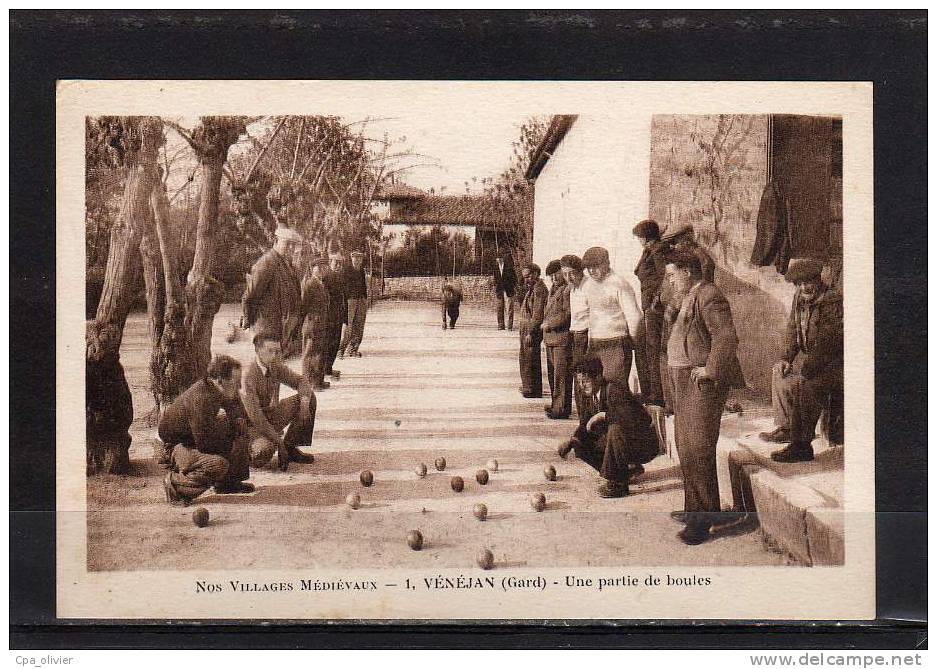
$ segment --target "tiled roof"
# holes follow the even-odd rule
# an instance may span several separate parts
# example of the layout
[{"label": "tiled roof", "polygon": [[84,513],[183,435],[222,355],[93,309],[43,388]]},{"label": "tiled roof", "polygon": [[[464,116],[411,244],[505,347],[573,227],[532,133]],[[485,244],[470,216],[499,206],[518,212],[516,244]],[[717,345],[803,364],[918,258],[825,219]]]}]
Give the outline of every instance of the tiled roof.
[{"label": "tiled roof", "polygon": [[508,222],[495,210],[487,196],[427,196],[418,200],[408,200],[392,207],[387,223],[422,225],[481,225],[502,227]]}]

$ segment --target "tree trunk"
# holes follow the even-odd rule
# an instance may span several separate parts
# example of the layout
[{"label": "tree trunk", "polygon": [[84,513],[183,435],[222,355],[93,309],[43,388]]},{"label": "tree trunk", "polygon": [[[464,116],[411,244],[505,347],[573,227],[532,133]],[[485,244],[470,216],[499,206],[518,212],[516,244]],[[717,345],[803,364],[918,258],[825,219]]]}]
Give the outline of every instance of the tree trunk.
[{"label": "tree trunk", "polygon": [[126,167],[126,178],[123,198],[117,221],[112,231],[102,295],[94,319],[88,323],[86,330],[86,436],[88,472],[125,473],[129,467],[129,450],[131,439],[128,430],[133,418],[132,400],[120,360],[119,351],[126,319],[131,309],[140,272],[139,248],[143,231],[149,216],[149,196],[158,178],[157,166],[157,152],[162,139],[162,126],[158,118],[146,117],[133,124],[139,135],[139,146]]}]

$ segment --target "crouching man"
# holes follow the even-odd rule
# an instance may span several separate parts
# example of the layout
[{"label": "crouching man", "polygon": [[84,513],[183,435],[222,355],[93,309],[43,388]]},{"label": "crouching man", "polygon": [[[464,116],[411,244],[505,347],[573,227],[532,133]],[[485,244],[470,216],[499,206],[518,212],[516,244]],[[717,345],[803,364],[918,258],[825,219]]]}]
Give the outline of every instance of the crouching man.
[{"label": "crouching man", "polygon": [[[286,472],[290,461],[301,463],[312,463],[315,457],[300,450],[301,446],[310,446],[313,434],[317,402],[311,384],[300,375],[292,371],[283,363],[279,335],[275,333],[260,333],[253,338],[256,356],[244,374],[243,387],[243,402],[250,424],[250,464],[255,467],[265,466],[276,452],[279,469]],[[281,401],[279,395],[281,383],[297,390],[297,394]]]},{"label": "crouching man", "polygon": [[[460,313],[460,305],[463,298],[463,294],[460,283],[456,280],[447,278],[444,282],[440,292],[441,304],[442,330],[454,329]],[[447,323],[447,315],[448,317],[448,326]]]},{"label": "crouching man", "polygon": [[580,423],[572,438],[563,443],[557,451],[564,459],[571,449],[575,451],[576,456],[598,471],[606,481],[597,491],[602,498],[625,497],[629,491],[629,480],[644,472],[643,464],[656,457],[660,449],[658,437],[647,411],[624,384],[604,379],[602,361],[596,356],[588,356],[578,362],[575,370],[585,398],[584,410],[580,416]]},{"label": "crouching man", "polygon": [[176,506],[185,506],[213,485],[216,493],[222,494],[254,492],[254,485],[244,482],[249,476],[249,466],[246,416],[239,395],[241,380],[241,364],[229,356],[219,355],[211,361],[206,376],[193,384],[168,407],[159,421],[158,432],[170,455],[170,470],[163,480],[167,501]]}]

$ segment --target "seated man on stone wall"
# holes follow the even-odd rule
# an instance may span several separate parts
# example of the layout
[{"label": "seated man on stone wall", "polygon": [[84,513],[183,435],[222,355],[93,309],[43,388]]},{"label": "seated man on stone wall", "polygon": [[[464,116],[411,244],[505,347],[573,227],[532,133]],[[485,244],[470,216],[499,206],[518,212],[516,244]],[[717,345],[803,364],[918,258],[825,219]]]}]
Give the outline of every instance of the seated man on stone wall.
[{"label": "seated man on stone wall", "polygon": [[[268,463],[276,452],[278,466],[281,471],[287,471],[289,462],[312,463],[315,457],[300,450],[301,446],[310,446],[313,434],[317,404],[311,383],[283,363],[279,337],[278,333],[257,333],[254,339],[256,358],[245,371],[243,385],[243,402],[250,424],[250,461],[252,466],[259,467]],[[297,394],[281,401],[279,395],[281,383],[297,390]]]},{"label": "seated man on stone wall", "polygon": [[575,451],[576,456],[598,471],[606,482],[598,490],[600,496],[606,498],[625,497],[629,491],[629,481],[644,472],[643,465],[656,457],[661,450],[658,435],[646,410],[625,385],[616,381],[608,381],[604,378],[602,360],[596,356],[587,356],[578,362],[575,369],[585,400],[585,407],[580,416],[580,423],[573,436],[559,447],[558,454],[565,459],[570,450]]},{"label": "seated man on stone wall", "polygon": [[165,411],[159,422],[158,433],[169,455],[171,470],[163,480],[167,501],[174,505],[185,506],[213,485],[218,494],[254,492],[254,485],[244,482],[249,476],[246,415],[240,400],[241,366],[237,360],[220,354],[211,361],[205,378],[198,380],[175,400]]},{"label": "seated man on stone wall", "polygon": [[843,392],[843,318],[842,297],[827,288],[821,278],[822,262],[811,259],[796,259],[791,261],[785,278],[797,286],[791,309],[786,336],[786,351],[783,359],[776,363],[772,371],[772,401],[776,416],[777,430],[759,434],[762,439],[779,443],[790,442],[787,447],[772,453],[772,459],[779,462],[799,462],[812,460],[814,456],[812,445],[818,421],[824,409],[832,405],[838,405],[837,396]]}]

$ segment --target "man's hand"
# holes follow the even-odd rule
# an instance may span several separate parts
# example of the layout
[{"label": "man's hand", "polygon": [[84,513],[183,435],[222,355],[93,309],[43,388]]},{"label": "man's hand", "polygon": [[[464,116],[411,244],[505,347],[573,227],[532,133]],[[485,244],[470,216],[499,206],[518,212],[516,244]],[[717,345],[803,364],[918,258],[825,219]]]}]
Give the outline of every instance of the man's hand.
[{"label": "man's hand", "polygon": [[598,412],[588,420],[586,427],[588,432],[594,432],[598,424],[606,420],[606,412]]},{"label": "man's hand", "polygon": [[705,382],[714,382],[715,380],[711,375],[706,367],[695,367],[690,374],[691,380],[699,387]]},{"label": "man's hand", "polygon": [[791,364],[785,360],[777,362],[773,367],[773,371],[780,375],[783,378],[788,376],[791,372]]}]

